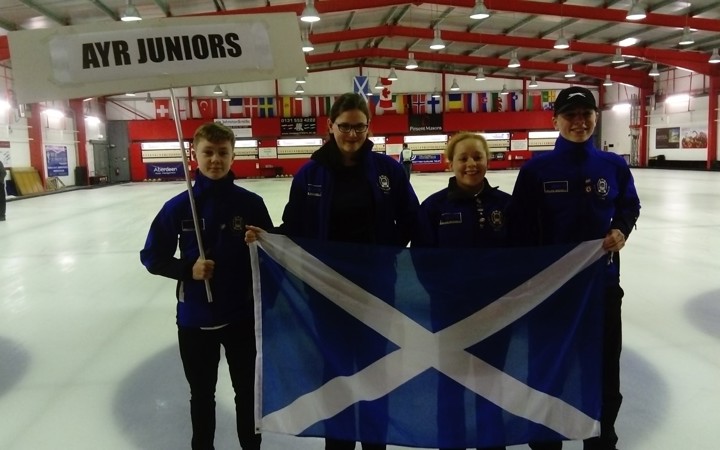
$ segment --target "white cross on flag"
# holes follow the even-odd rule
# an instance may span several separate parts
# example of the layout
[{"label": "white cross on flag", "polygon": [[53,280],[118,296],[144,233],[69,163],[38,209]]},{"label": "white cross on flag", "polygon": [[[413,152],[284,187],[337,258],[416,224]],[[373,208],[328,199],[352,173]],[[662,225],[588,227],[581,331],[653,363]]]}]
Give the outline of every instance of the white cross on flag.
[{"label": "white cross on flag", "polygon": [[303,240],[265,233],[252,249],[259,353],[256,425],[261,431],[428,448],[474,448],[592,437],[599,433],[600,354],[604,261],[600,240],[573,245],[527,249],[407,249]]},{"label": "white cross on flag", "polygon": [[355,76],[353,79],[353,92],[356,93],[361,94],[367,103],[368,97],[371,92],[369,84],[369,78],[366,76]]}]

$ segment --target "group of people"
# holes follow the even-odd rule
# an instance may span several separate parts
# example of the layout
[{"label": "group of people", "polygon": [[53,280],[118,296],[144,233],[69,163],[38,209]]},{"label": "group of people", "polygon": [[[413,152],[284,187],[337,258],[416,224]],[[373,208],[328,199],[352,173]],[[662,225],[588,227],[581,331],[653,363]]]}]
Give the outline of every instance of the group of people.
[{"label": "group of people", "polygon": [[[490,149],[482,136],[472,133],[458,133],[448,142],[445,155],[453,174],[447,186],[419,203],[403,165],[392,157],[372,151],[372,141],[368,139],[371,115],[363,96],[350,93],[338,97],[330,111],[328,121],[330,138],[295,175],[280,226],[274,228],[262,198],[234,184],[232,171],[234,135],[231,130],[212,122],[197,129],[192,146],[199,166],[193,192],[206,258],[201,259],[188,192],[181,193],[165,204],[152,223],[140,260],[150,272],[177,280],[177,321],[180,353],[191,396],[192,449],[212,449],[215,425],[214,397],[221,346],[225,348],[235,395],[238,437],[243,450],[259,450],[261,438],[253,428],[253,377],[255,350],[248,242],[253,242],[264,229],[290,236],[373,245],[436,247],[468,247],[535,246],[603,239],[603,248],[608,252],[601,422],[601,436],[585,441],[584,450],[614,450],[618,439],[613,426],[620,406],[619,363],[621,344],[620,308],[623,292],[619,285],[619,253],[637,220],[640,205],[629,168],[621,156],[596,150],[591,139],[597,122],[598,108],[591,92],[578,86],[562,90],[556,99],[553,123],[560,134],[554,151],[529,160],[520,171],[512,195],[490,185],[486,177]],[[326,439],[326,450],[355,449],[356,442]],[[562,442],[530,443],[533,450],[561,449]],[[386,449],[384,442],[361,442],[363,450]],[[204,283],[211,285],[212,302],[208,301]],[[174,255],[179,244],[180,256]]]}]

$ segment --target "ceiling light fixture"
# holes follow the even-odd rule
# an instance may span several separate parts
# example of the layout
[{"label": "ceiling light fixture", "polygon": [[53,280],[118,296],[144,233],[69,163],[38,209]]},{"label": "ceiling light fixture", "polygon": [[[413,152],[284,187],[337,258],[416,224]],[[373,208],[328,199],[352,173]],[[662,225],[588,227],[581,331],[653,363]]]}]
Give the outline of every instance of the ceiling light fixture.
[{"label": "ceiling light fixture", "polygon": [[295,93],[300,94],[304,93],[305,91],[302,85],[301,84],[297,84],[294,91]]},{"label": "ceiling light fixture", "polygon": [[536,76],[532,75],[534,76],[531,76],[531,80],[528,85],[529,88],[534,88],[539,86],[538,82],[536,80]]},{"label": "ceiling light fixture", "polygon": [[460,90],[460,88],[457,82],[456,78],[453,78],[453,80],[452,84],[450,88],[451,91],[456,91]]},{"label": "ceiling light fixture", "polygon": [[646,14],[645,9],[641,6],[637,0],[633,0],[632,5],[628,12],[626,16],[626,20],[635,21],[642,20],[646,18]]},{"label": "ceiling light fixture", "polygon": [[129,96],[133,97],[137,95],[136,94],[135,92],[128,92],[124,95]]},{"label": "ceiling light fixture", "polygon": [[509,93],[507,89],[505,84],[503,84],[502,91],[501,89],[500,95],[508,95]]},{"label": "ceiling light fixture", "polygon": [[658,68],[657,63],[653,63],[650,72],[647,74],[652,77],[656,77],[660,75]]},{"label": "ceiling light fixture", "polygon": [[477,81],[484,81],[486,78],[484,73],[484,69],[482,67],[478,69],[475,79]]},{"label": "ceiling light fixture", "polygon": [[520,67],[520,63],[517,57],[517,53],[518,52],[514,51],[511,54],[511,58],[507,66],[509,68],[515,68]]},{"label": "ceiling light fixture", "polygon": [[562,49],[566,49],[570,47],[568,40],[564,37],[564,33],[562,29],[561,30],[560,35],[558,39],[556,40],[554,45],[553,48],[561,50]]},{"label": "ceiling light fixture", "polygon": [[299,19],[304,22],[312,23],[320,21],[319,14],[317,10],[314,6],[314,0],[306,0],[306,5]]},{"label": "ceiling light fixture", "polygon": [[418,68],[418,64],[414,57],[414,53],[409,53],[407,63],[405,67],[408,70],[412,70]]},{"label": "ceiling light fixture", "polygon": [[483,0],[477,0],[473,9],[469,17],[476,20],[481,20],[490,17],[490,11],[486,7]]},{"label": "ceiling light fixture", "polygon": [[621,52],[621,48],[617,48],[611,62],[614,64],[621,64],[625,62],[625,60]]},{"label": "ceiling light fixture", "polygon": [[381,81],[381,79],[379,76],[377,79],[376,85],[375,83],[374,89],[379,90],[383,89],[384,87],[384,86]]},{"label": "ceiling light fixture", "polygon": [[304,76],[299,76],[301,77],[296,77],[296,84],[302,84],[306,83],[306,80]]},{"label": "ceiling light fixture", "polygon": [[128,22],[134,21],[138,21],[143,20],[137,8],[133,4],[132,0],[128,0],[126,7],[121,17],[121,21]]},{"label": "ceiling light fixture", "polygon": [[720,54],[718,48],[714,49],[708,61],[709,63],[713,64],[720,63]]},{"label": "ceiling light fixture", "polygon": [[224,94],[224,92],[222,88],[218,85],[216,85],[213,90],[212,93],[215,95],[220,95]]},{"label": "ceiling light fixture", "polygon": [[573,70],[572,68],[572,64],[568,64],[568,68],[566,73],[564,75],[565,78],[572,78],[576,76],[576,74]]},{"label": "ceiling light fixture", "polygon": [[387,79],[391,81],[397,81],[398,79],[398,77],[395,71],[394,72],[394,68],[391,67],[390,71],[388,75]]},{"label": "ceiling light fixture", "polygon": [[229,90],[228,92],[226,89],[225,94],[222,99],[223,102],[229,102],[231,101],[231,97],[229,95]]},{"label": "ceiling light fixture", "polygon": [[148,92],[146,96],[145,102],[148,103],[153,103],[154,101],[150,93]]},{"label": "ceiling light fixture", "polygon": [[434,37],[429,47],[430,49],[435,50],[440,50],[445,48],[445,44],[441,37],[440,29],[437,25],[434,30]]},{"label": "ceiling light fixture", "polygon": [[306,53],[308,53],[314,50],[314,47],[309,40],[308,36],[306,35],[305,35],[302,42],[302,51]]},{"label": "ceiling light fixture", "polygon": [[680,41],[678,43],[679,45],[683,45],[684,46],[693,44],[695,42],[691,35],[691,33],[689,27],[685,27]]},{"label": "ceiling light fixture", "polygon": [[609,74],[607,74],[602,84],[607,87],[614,85]]}]

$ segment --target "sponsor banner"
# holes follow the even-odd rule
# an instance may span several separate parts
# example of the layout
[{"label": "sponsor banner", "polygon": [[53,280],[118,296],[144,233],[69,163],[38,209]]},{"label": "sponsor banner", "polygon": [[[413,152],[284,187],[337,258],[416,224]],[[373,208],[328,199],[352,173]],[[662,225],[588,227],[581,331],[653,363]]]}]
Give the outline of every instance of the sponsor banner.
[{"label": "sponsor banner", "polygon": [[165,178],[168,179],[180,179],[184,178],[182,162],[176,162],[172,163],[160,163],[146,164],[146,178],[151,179]]},{"label": "sponsor banner", "polygon": [[442,115],[436,114],[424,114],[422,115],[409,115],[409,132],[442,132]]},{"label": "sponsor banner", "polygon": [[315,117],[280,117],[281,131],[281,136],[302,135],[317,135],[317,121]]}]

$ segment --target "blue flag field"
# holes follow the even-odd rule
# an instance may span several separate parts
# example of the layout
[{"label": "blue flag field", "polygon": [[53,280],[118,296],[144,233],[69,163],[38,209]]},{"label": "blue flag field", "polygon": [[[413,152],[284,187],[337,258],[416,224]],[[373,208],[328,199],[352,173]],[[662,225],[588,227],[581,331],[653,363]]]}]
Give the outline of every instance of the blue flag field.
[{"label": "blue flag field", "polygon": [[293,239],[264,232],[252,250],[258,357],[256,371],[256,423],[259,431],[429,448],[469,448],[519,444],[533,441],[581,439],[599,435],[603,282],[605,261],[600,239],[575,245],[522,249],[405,249]]}]

